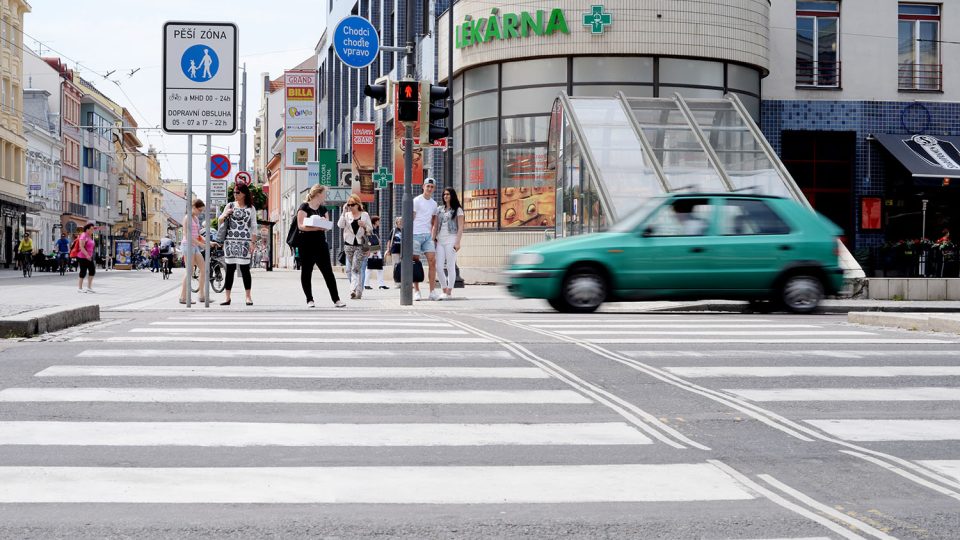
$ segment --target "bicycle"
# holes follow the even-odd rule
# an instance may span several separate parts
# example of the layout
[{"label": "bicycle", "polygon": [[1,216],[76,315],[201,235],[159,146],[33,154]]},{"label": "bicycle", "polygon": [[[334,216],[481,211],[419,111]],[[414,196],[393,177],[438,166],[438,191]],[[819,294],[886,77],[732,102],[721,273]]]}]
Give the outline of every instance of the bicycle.
[{"label": "bicycle", "polygon": [[171,274],[172,274],[172,270],[170,264],[170,256],[165,255],[161,255],[161,268],[160,270],[163,280],[168,280]]},{"label": "bicycle", "polygon": [[[223,292],[225,285],[225,265],[223,261],[223,252],[222,248],[211,248],[211,258],[208,269],[208,277],[211,289],[217,293]],[[191,282],[191,290],[195,293],[199,292],[200,288],[199,268],[194,264]]]},{"label": "bicycle", "polygon": [[22,260],[21,264],[23,272],[23,277],[32,277],[32,271],[33,267],[31,255],[28,253],[22,255]]},{"label": "bicycle", "polygon": [[64,276],[66,272],[68,261],[67,254],[60,253],[57,257],[57,263],[58,271],[60,276]]}]

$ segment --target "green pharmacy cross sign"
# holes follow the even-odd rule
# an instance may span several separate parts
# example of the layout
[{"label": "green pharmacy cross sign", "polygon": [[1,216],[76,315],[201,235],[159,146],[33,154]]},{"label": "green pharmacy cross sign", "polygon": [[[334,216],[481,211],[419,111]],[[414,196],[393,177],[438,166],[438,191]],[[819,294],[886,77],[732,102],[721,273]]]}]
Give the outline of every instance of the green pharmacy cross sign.
[{"label": "green pharmacy cross sign", "polygon": [[583,14],[583,25],[591,27],[591,34],[603,34],[606,26],[613,24],[612,23],[612,14],[604,12],[604,6],[600,5],[593,5],[590,12]]},{"label": "green pharmacy cross sign", "polygon": [[393,179],[393,175],[389,173],[387,168],[381,167],[377,172],[373,174],[372,178],[377,184],[379,189],[384,189],[391,183]]}]

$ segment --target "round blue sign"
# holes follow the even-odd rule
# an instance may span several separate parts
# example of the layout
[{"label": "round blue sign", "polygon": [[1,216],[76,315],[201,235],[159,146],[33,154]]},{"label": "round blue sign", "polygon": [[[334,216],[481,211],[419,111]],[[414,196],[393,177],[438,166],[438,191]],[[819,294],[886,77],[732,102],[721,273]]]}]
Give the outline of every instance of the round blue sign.
[{"label": "round blue sign", "polygon": [[336,53],[342,62],[351,68],[363,68],[372,63],[378,54],[380,46],[379,37],[375,28],[368,20],[358,16],[349,16],[340,21],[335,30],[333,40]]},{"label": "round blue sign", "polygon": [[219,70],[219,61],[218,56],[213,48],[208,45],[202,44],[197,44],[187,49],[182,56],[181,61],[181,69],[186,77],[195,82],[205,82],[214,78]]}]

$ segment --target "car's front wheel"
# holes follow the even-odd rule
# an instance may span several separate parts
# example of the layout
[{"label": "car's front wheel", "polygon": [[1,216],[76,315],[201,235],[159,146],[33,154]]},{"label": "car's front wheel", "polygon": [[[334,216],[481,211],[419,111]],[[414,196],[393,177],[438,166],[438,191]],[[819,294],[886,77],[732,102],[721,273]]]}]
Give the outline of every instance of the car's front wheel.
[{"label": "car's front wheel", "polygon": [[573,313],[588,313],[596,311],[605,300],[607,296],[607,282],[605,278],[597,269],[590,267],[581,267],[571,270],[565,277],[561,287],[560,298],[550,301],[550,305],[559,311]]},{"label": "car's front wheel", "polygon": [[785,280],[781,289],[781,302],[788,311],[800,314],[807,314],[816,310],[825,296],[823,285],[818,278],[808,275],[794,275]]}]

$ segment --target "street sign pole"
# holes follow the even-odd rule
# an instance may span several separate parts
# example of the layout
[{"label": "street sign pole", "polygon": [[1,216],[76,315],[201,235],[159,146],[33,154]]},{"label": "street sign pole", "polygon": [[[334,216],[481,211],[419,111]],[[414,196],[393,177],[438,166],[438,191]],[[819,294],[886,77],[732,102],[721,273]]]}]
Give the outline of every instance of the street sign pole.
[{"label": "street sign pole", "polygon": [[[234,23],[170,21],[163,24],[162,101],[162,130],[169,134],[186,134],[188,143],[187,203],[184,254],[187,288],[185,298],[188,309],[192,304],[192,286],[193,256],[195,240],[192,236],[192,179],[193,135],[207,135],[207,159],[206,196],[208,200],[205,211],[207,245],[205,249],[208,262],[210,253],[210,208],[214,202],[210,198],[211,176],[211,135],[234,134],[237,129],[237,80],[238,32]],[[204,292],[206,308],[210,305],[209,278]]]},{"label": "street sign pole", "polygon": [[190,308],[192,304],[192,285],[190,285],[193,261],[192,253],[194,240],[191,233],[192,215],[192,198],[193,142],[193,135],[188,133],[187,138],[188,143],[187,184],[185,197],[186,201],[186,218],[187,222],[183,235],[184,240],[183,249],[184,268],[187,274],[185,278],[188,284],[186,288],[186,307]]},{"label": "street sign pole", "polygon": [[[210,259],[211,225],[210,212],[211,204],[205,205],[205,238],[206,242],[205,249],[205,255],[203,263],[205,267],[201,273],[202,277],[205,272],[209,272],[211,266],[209,263]],[[206,161],[207,165],[206,186],[206,193],[210,194],[211,182],[211,135],[206,135]],[[208,275],[201,285],[204,289],[204,304],[207,309],[210,305],[210,276]]]},{"label": "street sign pole", "polygon": [[[412,252],[413,248],[413,205],[411,196],[413,176],[413,125],[409,123],[405,126],[404,149],[404,180],[402,200],[402,212],[403,226],[401,242],[401,286],[400,305],[405,306],[411,306],[413,302],[412,284],[413,270]],[[405,74],[407,80],[415,80],[416,59],[413,53],[415,45],[415,36],[414,32],[416,7],[414,0],[406,0],[406,22],[407,40],[406,69]]]}]

